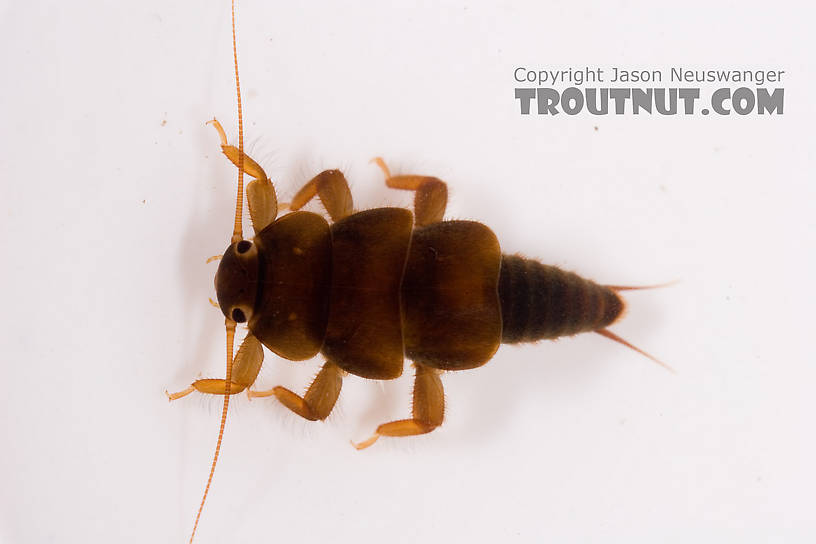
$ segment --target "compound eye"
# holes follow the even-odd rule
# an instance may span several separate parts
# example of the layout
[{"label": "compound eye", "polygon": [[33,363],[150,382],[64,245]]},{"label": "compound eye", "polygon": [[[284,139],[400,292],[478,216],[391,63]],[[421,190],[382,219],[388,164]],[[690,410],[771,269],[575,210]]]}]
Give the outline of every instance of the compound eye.
[{"label": "compound eye", "polygon": [[242,240],[237,244],[236,249],[236,250],[238,254],[243,254],[250,250],[252,246],[252,242],[246,240]]},{"label": "compound eye", "polygon": [[246,321],[246,317],[243,311],[238,308],[236,308],[231,311],[232,320],[236,322],[237,323],[242,323]]}]

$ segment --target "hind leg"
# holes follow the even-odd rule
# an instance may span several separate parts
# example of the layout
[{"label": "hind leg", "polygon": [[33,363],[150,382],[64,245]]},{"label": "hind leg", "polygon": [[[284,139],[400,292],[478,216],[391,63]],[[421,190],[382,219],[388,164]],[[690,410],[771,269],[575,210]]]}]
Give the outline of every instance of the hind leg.
[{"label": "hind leg", "polygon": [[315,378],[303,397],[302,397],[283,387],[279,386],[267,391],[249,391],[248,396],[253,397],[264,397],[274,395],[282,404],[301,417],[313,421],[326,419],[335,405],[341,391],[343,371],[334,363],[327,361]]},{"label": "hind leg", "polygon": [[415,191],[415,222],[417,226],[423,226],[443,220],[447,202],[447,185],[436,177],[413,175],[406,175],[392,176],[389,169],[381,157],[376,157],[372,161],[378,165],[386,176],[386,185],[391,188]]},{"label": "hind leg", "polygon": [[412,418],[384,423],[377,428],[373,436],[363,442],[352,444],[358,449],[363,449],[369,447],[381,436],[401,437],[425,434],[430,432],[442,424],[444,417],[444,391],[439,375],[439,370],[415,363],[416,373],[413,395],[413,401]]}]

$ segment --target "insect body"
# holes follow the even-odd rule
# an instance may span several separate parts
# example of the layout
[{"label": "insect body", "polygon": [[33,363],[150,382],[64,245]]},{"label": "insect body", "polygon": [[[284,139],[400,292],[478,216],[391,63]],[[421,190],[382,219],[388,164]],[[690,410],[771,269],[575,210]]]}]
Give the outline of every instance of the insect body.
[{"label": "insect body", "polygon": [[[274,396],[292,411],[309,420],[326,419],[338,398],[345,373],[381,381],[401,376],[406,358],[416,367],[412,418],[381,424],[371,438],[357,445],[358,449],[369,446],[381,436],[404,436],[428,433],[443,423],[444,397],[439,372],[477,368],[492,358],[501,343],[532,342],[593,331],[618,339],[605,328],[619,318],[625,305],[616,291],[625,288],[599,285],[569,272],[522,257],[502,254],[496,237],[488,227],[475,221],[443,221],[447,198],[446,185],[438,178],[423,176],[391,176],[383,160],[377,159],[390,187],[416,191],[414,212],[399,208],[379,208],[355,213],[347,180],[339,170],[326,170],[308,182],[290,203],[291,212],[277,219],[249,194],[250,210],[265,216],[269,222],[253,221],[259,230],[253,239],[233,241],[226,249],[214,281],[220,308],[228,320],[247,323],[249,332],[233,363],[230,395],[251,388],[263,360],[262,345],[286,360],[304,360],[320,354],[326,359],[322,369],[303,397],[281,386],[265,391],[249,391],[250,397]],[[197,380],[191,388],[205,393],[224,394],[224,380]],[[332,220],[331,225],[319,214],[297,210],[318,195]],[[258,183],[268,183],[265,173],[247,156],[243,158]],[[235,148],[224,144],[225,154],[237,163]]]},{"label": "insect body", "polygon": [[[415,192],[414,209],[382,208],[356,212],[346,179],[339,170],[327,170],[311,179],[287,205],[292,212],[279,217],[276,191],[263,169],[244,153],[233,5],[233,42],[238,103],[239,147],[229,145],[223,129],[216,119],[212,121],[221,138],[222,151],[238,168],[238,189],[233,237],[222,257],[214,280],[219,306],[224,313],[227,337],[227,362],[225,379],[199,379],[186,389],[168,396],[172,401],[195,391],[224,396],[221,424],[210,473],[193,530],[192,542],[218,459],[230,396],[246,390],[253,397],[274,396],[293,412],[309,420],[326,419],[337,401],[346,373],[383,381],[401,376],[406,358],[414,363],[415,377],[411,418],[381,424],[367,440],[354,445],[361,450],[383,436],[398,437],[428,433],[443,423],[444,396],[440,373],[479,367],[492,358],[501,343],[529,342],[594,331],[649,356],[605,329],[621,315],[624,305],[617,292],[632,287],[602,286],[576,275],[523,257],[503,254],[494,233],[481,222],[444,220],[448,186],[438,178],[418,175],[392,175],[382,159],[375,159],[389,187]],[[326,361],[303,397],[280,385],[268,391],[251,391],[263,361],[265,347],[286,360],[304,360],[320,354]],[[245,189],[255,236],[249,241],[242,237],[243,173],[255,178]],[[331,224],[318,214],[299,210],[317,195],[331,218]],[[247,323],[249,332],[233,356],[233,339],[237,323]]]}]

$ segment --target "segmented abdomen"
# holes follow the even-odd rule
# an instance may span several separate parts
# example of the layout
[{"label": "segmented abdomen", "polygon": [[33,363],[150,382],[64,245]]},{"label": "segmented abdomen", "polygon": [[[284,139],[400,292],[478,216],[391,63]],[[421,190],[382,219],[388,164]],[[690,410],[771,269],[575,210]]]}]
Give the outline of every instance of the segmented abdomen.
[{"label": "segmented abdomen", "polygon": [[528,259],[513,255],[503,255],[499,281],[499,293],[503,325],[502,343],[529,342],[602,329],[616,320],[623,311],[624,304],[614,291],[572,273]]}]

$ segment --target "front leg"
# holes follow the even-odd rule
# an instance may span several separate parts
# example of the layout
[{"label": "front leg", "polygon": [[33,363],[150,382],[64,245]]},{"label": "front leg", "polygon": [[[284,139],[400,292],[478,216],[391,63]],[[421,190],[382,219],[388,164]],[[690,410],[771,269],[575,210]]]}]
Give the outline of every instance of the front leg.
[{"label": "front leg", "polygon": [[[274,221],[277,215],[277,200],[274,187],[262,167],[254,160],[244,153],[241,167],[247,174],[255,179],[246,186],[247,202],[255,233],[259,232]],[[238,168],[239,160],[241,153],[235,146],[229,145],[223,127],[215,118],[207,123],[212,124],[218,133],[221,141],[222,151],[227,158]]]},{"label": "front leg", "polygon": [[[230,384],[230,395],[236,394],[251,386],[255,381],[262,365],[263,359],[263,347],[259,340],[252,334],[248,334],[238,351],[233,360]],[[187,389],[174,393],[165,392],[171,401],[186,396],[194,391],[198,391],[205,394],[223,395],[226,389],[226,383],[224,379],[201,379],[195,381]]]}]

